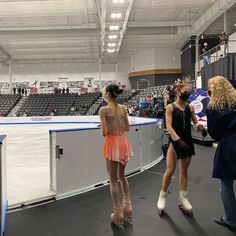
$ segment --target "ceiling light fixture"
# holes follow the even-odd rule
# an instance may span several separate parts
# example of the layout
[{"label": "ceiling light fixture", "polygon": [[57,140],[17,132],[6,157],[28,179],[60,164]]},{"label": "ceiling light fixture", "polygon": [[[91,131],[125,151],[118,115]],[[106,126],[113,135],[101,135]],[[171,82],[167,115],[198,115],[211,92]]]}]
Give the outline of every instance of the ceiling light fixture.
[{"label": "ceiling light fixture", "polygon": [[108,43],[108,47],[115,47],[116,45],[116,43]]},{"label": "ceiling light fixture", "polygon": [[111,13],[111,18],[114,19],[120,19],[121,17],[121,13]]},{"label": "ceiling light fixture", "polygon": [[124,3],[124,0],[113,0],[113,3],[116,3],[114,4],[119,3]]},{"label": "ceiling light fixture", "polygon": [[108,51],[107,49],[108,53],[114,53],[115,51],[115,49],[108,49]]},{"label": "ceiling light fixture", "polygon": [[116,35],[109,35],[109,39],[117,39],[119,37]]},{"label": "ceiling light fixture", "polygon": [[117,25],[111,25],[109,28],[110,30],[114,30],[115,31],[119,30],[119,26]]}]

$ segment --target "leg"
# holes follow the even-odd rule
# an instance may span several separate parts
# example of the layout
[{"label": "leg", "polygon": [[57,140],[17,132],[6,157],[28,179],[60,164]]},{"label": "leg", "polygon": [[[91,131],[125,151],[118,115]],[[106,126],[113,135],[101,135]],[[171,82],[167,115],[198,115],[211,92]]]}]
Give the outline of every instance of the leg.
[{"label": "leg", "polygon": [[162,184],[162,190],[161,190],[157,204],[157,208],[159,209],[159,213],[160,217],[163,213],[163,209],[164,211],[167,195],[167,190],[171,180],[171,178],[174,172],[176,167],[177,157],[175,150],[172,143],[169,146],[167,153],[166,162],[166,169],[165,173],[163,177]]},{"label": "leg", "polygon": [[126,177],[125,176],[125,165],[121,165],[119,162],[118,169],[118,177],[120,181],[122,191],[123,195],[123,198],[125,202],[130,202],[129,188],[129,184]]},{"label": "leg", "polygon": [[179,192],[179,207],[183,212],[188,214],[192,216],[192,207],[187,197],[188,193],[187,192],[188,174],[187,172],[191,161],[191,157],[183,159],[180,159],[179,172],[180,194]]},{"label": "leg", "polygon": [[236,227],[236,203],[234,191],[233,186],[233,180],[220,179],[221,189],[220,187],[220,192],[221,198],[224,208],[224,212],[225,214],[223,218],[225,220],[230,224]]},{"label": "leg", "polygon": [[171,142],[170,144],[167,152],[166,163],[166,169],[163,177],[162,184],[162,191],[165,192],[166,192],[171,181],[171,178],[174,172],[176,167],[177,157],[175,150]]},{"label": "leg", "polygon": [[121,204],[119,198],[119,188],[117,179],[117,175],[118,165],[120,163],[114,161],[106,160],[107,170],[109,175],[110,185],[110,191],[113,202],[114,209],[114,213],[111,214],[111,219],[114,224],[120,228],[123,229],[123,220],[124,218],[122,209]]},{"label": "leg", "polygon": [[132,221],[132,206],[130,198],[129,189],[129,184],[127,178],[125,176],[125,165],[121,165],[119,162],[118,169],[118,174],[120,182],[123,195],[123,205],[122,203],[123,212],[125,219],[129,220],[127,221]]},{"label": "leg", "polygon": [[121,208],[121,204],[119,198],[119,188],[117,180],[118,178],[117,174],[118,166],[118,162],[107,160],[106,160],[108,175],[109,175],[110,187],[110,191],[113,202],[114,208]]},{"label": "leg", "polygon": [[180,191],[187,191],[188,174],[188,168],[191,162],[191,156],[190,158],[186,158],[182,159],[179,160],[179,177]]}]

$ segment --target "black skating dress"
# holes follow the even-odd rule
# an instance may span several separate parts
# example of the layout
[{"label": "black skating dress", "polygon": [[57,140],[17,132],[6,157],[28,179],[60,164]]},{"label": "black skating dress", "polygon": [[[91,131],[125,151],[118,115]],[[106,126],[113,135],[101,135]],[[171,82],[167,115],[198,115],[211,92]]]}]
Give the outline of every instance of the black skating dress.
[{"label": "black skating dress", "polygon": [[174,140],[173,140],[170,135],[170,142],[172,143],[177,155],[177,158],[181,159],[185,158],[190,157],[195,154],[194,146],[193,144],[191,132],[191,112],[189,104],[187,104],[184,111],[183,111],[177,107],[173,102],[172,105],[173,109],[172,116],[172,127],[178,136],[186,143],[188,147],[183,151]]}]

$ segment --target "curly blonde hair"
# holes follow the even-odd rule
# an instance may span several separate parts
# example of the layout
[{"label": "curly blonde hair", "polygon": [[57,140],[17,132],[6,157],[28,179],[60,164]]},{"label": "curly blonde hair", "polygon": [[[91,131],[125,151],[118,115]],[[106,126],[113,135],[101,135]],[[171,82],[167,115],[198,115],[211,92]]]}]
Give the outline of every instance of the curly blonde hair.
[{"label": "curly blonde hair", "polygon": [[209,88],[211,91],[211,98],[210,105],[211,105],[213,109],[220,110],[224,108],[229,108],[230,110],[234,104],[235,106],[236,102],[236,91],[235,89],[227,79],[221,76],[216,76],[210,79],[209,78],[208,84]]}]

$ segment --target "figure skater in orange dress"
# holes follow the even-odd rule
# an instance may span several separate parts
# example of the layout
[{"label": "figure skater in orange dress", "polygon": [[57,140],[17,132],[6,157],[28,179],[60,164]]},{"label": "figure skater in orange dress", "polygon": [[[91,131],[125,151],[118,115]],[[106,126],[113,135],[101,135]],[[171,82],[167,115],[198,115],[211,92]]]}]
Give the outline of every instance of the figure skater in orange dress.
[{"label": "figure skater in orange dress", "polygon": [[[126,106],[118,104],[116,100],[117,96],[124,91],[115,84],[109,84],[105,89],[103,96],[108,105],[100,108],[99,112],[101,123],[101,128],[102,134],[105,138],[104,143],[102,154],[106,160],[106,164],[110,182],[110,190],[111,196],[113,201],[114,211],[111,215],[112,223],[119,227],[119,228],[124,229],[124,220],[132,221],[132,207],[129,192],[129,185],[127,180],[125,176],[125,170],[126,164],[129,159],[133,154],[132,149],[126,136],[125,135],[125,131],[129,131],[129,124],[128,120]],[[123,201],[121,204],[119,197],[119,186],[118,182],[120,183],[122,191],[123,197]]]}]

